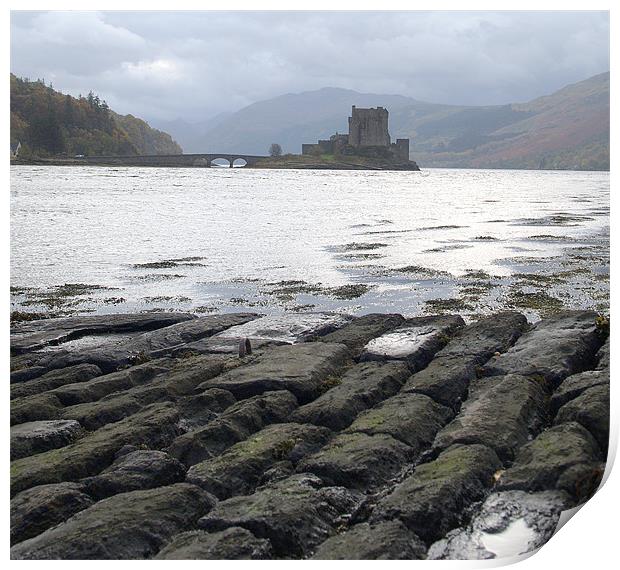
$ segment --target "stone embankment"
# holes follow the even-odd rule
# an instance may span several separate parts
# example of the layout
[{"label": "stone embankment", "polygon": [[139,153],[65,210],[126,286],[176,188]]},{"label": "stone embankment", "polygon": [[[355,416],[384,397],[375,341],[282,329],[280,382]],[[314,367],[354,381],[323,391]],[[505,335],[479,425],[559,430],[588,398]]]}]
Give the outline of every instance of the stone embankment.
[{"label": "stone embankment", "polygon": [[566,312],[531,325],[519,313],[500,313],[466,325],[458,315],[406,318],[396,314],[373,314],[357,318],[327,313],[265,317],[254,314],[229,314],[200,317],[178,313],[71,317],[18,324],[11,330],[11,555],[13,559],[266,559],[270,558],[359,559],[488,558],[509,554],[498,545],[505,533],[522,533],[520,552],[540,547],[553,534],[560,512],[585,501],[595,492],[604,471],[609,432],[609,324],[592,312]]}]

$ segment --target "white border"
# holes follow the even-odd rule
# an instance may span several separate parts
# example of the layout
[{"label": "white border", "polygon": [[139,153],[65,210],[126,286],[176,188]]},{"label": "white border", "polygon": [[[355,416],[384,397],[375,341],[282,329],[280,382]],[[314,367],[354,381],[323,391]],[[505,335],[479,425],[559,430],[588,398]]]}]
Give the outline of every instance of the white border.
[{"label": "white border", "polygon": [[[606,472],[607,481],[591,501],[582,508],[574,519],[570,520],[547,545],[520,563],[522,568],[547,570],[552,567],[567,568],[580,567],[609,568],[617,557],[615,510],[619,504],[619,477],[616,469],[610,472]],[[539,0],[478,1],[463,2],[440,0],[425,2],[386,0],[380,3],[321,0],[302,2],[232,0],[223,2],[188,0],[177,0],[173,3],[153,0],[148,3],[149,10],[370,10],[499,10],[610,10],[611,30],[618,30],[619,7],[612,8],[612,1],[592,0],[588,2],[570,0],[560,1]],[[9,0],[2,12],[3,60],[5,67],[5,87],[2,91],[3,125],[6,140],[9,130],[9,58],[10,10],[144,10],[144,3],[133,0],[112,0],[87,3],[74,0],[50,2],[27,0]],[[3,359],[5,367],[5,397],[2,401],[7,419],[9,407],[8,367],[9,347],[8,321],[9,259],[9,168],[7,160],[4,164],[5,185],[3,206],[0,211],[5,242],[1,251],[6,303],[2,308],[5,325],[2,332]],[[504,559],[497,561],[434,562],[448,568],[477,568],[502,566],[516,561]],[[609,467],[615,457],[618,435],[618,398],[615,388],[612,392],[612,426]],[[614,174],[618,165],[615,145],[617,129],[615,108],[612,104],[611,115],[612,132],[611,183],[614,189]],[[4,518],[5,560],[8,560],[9,524],[9,486],[7,481],[4,487]],[[618,93],[614,54],[619,49],[611,31],[611,84],[612,94]],[[291,561],[262,561],[250,563],[265,568],[275,565],[290,565]],[[341,566],[344,562],[296,562],[292,563],[334,567]],[[85,563],[77,561],[69,562],[49,561],[43,563],[51,568]],[[232,561],[208,561],[209,566],[238,566],[245,563]],[[4,437],[2,457],[9,458],[8,437]],[[611,231],[612,257],[617,234],[612,223]],[[612,302],[615,297],[614,266],[612,262]],[[612,216],[615,209],[615,193],[612,189]],[[185,561],[174,563],[185,565],[206,563]],[[615,322],[612,318],[612,338],[616,337]],[[355,565],[378,564],[371,561],[361,561]],[[105,561],[88,563],[103,568]],[[132,564],[151,565],[156,562],[135,562]],[[615,348],[611,364],[615,371]],[[411,560],[389,564],[412,564]],[[34,562],[21,562],[21,564],[37,564]],[[114,564],[128,564],[121,561]]]}]

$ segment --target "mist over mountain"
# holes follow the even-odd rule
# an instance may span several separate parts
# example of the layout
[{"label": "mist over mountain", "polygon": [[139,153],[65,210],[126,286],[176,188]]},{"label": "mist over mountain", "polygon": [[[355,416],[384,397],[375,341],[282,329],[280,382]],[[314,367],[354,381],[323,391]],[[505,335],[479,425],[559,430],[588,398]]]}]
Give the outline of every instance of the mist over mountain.
[{"label": "mist over mountain", "polygon": [[286,153],[300,153],[302,143],[325,138],[336,132],[348,133],[347,121],[352,105],[367,107],[385,106],[390,112],[390,133],[392,138],[410,138],[411,158],[423,167],[583,169],[609,169],[609,71],[568,86],[553,93],[528,102],[489,106],[466,106],[434,104],[402,96],[362,93],[347,89],[329,88],[284,95],[252,104],[234,113],[221,115],[203,123],[191,125],[174,122],[156,125],[169,133],[182,145],[185,152],[235,152],[251,154],[266,154],[271,143],[278,142]]}]

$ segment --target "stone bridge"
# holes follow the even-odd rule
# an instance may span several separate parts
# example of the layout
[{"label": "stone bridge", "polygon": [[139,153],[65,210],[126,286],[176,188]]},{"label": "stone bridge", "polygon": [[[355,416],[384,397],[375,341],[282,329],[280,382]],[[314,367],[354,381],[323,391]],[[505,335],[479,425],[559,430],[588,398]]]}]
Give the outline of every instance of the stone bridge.
[{"label": "stone bridge", "polygon": [[203,167],[220,166],[212,162],[218,159],[223,159],[229,163],[229,167],[233,167],[235,162],[241,160],[245,161],[245,165],[237,164],[237,166],[253,166],[260,160],[269,157],[265,156],[238,154],[221,153],[210,153],[206,154],[186,154],[164,155],[139,155],[117,156],[93,156],[77,157],[73,160],[87,164],[108,165],[131,166],[187,167]]}]

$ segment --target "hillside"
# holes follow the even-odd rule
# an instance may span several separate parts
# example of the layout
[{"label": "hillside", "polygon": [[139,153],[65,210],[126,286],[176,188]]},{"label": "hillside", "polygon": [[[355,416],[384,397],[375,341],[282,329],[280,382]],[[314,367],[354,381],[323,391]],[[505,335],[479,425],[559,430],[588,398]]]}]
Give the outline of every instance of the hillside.
[{"label": "hillside", "polygon": [[191,152],[236,152],[265,154],[270,144],[277,141],[285,152],[300,153],[302,142],[313,142],[337,132],[348,132],[347,121],[352,104],[362,107],[382,105],[390,110],[390,133],[393,139],[400,137],[411,138],[411,158],[423,167],[529,168],[601,170],[609,169],[609,73],[604,73],[564,88],[552,94],[526,103],[479,107],[432,104],[397,95],[366,94],[344,89],[326,88],[316,91],[285,95],[253,104],[221,120],[205,132],[201,138],[193,137]]},{"label": "hillside", "polygon": [[39,81],[22,80],[11,73],[10,81],[11,143],[20,141],[22,145],[20,155],[54,156],[95,155],[160,154],[180,154],[183,150],[168,134],[152,128],[144,121],[131,115],[119,115],[110,110],[107,104],[91,93],[86,97],[75,98],[61,93]]}]

